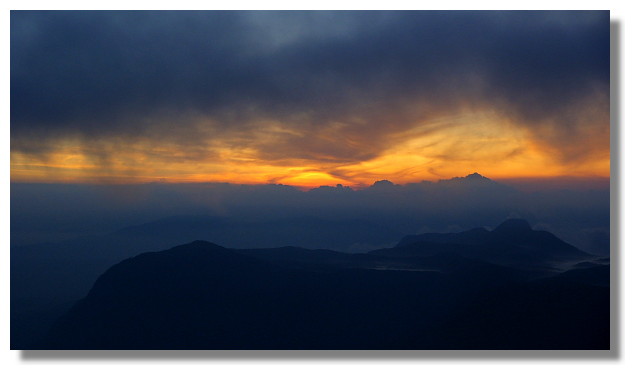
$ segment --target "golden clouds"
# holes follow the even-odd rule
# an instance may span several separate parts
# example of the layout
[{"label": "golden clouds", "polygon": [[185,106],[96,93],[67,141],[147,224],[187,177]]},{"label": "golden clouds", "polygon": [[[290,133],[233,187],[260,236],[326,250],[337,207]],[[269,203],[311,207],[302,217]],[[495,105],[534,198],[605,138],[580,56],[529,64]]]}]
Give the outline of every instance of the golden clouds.
[{"label": "golden clouds", "polygon": [[[157,181],[172,182],[226,182],[246,184],[278,183],[303,187],[341,184],[353,186],[369,185],[377,180],[388,179],[396,183],[403,183],[459,176],[476,171],[492,178],[576,176],[608,176],[610,165],[608,147],[588,146],[594,150],[593,157],[567,160],[553,150],[552,143],[543,143],[525,126],[520,126],[492,111],[464,111],[458,115],[442,117],[391,130],[368,127],[362,130],[342,123],[330,124],[319,127],[295,127],[271,121],[263,121],[233,132],[198,132],[202,139],[190,144],[162,139],[104,138],[93,142],[65,139],[50,143],[46,154],[31,154],[15,150],[11,153],[11,181],[132,183]],[[608,137],[608,131],[598,134],[584,134],[589,143],[604,143]],[[596,126],[587,129],[602,129]]]}]

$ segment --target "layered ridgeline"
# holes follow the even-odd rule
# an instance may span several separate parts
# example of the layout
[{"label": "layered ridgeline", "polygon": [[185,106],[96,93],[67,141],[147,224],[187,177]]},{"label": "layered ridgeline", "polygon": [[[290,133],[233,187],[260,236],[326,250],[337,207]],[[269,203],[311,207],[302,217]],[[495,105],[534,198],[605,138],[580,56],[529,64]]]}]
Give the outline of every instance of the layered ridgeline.
[{"label": "layered ridgeline", "polygon": [[145,253],[119,263],[100,276],[88,294],[57,322],[37,348],[58,349],[609,349],[609,268],[607,260],[588,255],[545,231],[535,231],[523,220],[510,220],[491,231],[480,229],[450,234],[429,234],[405,237],[396,247],[356,255],[327,250],[310,250],[292,247],[246,250],[228,249],[203,240],[162,251]]},{"label": "layered ridgeline", "polygon": [[502,265],[519,267],[526,269],[536,269],[562,266],[568,262],[577,262],[588,257],[588,254],[563,241],[547,231],[533,230],[527,221],[520,219],[509,219],[491,231],[481,228],[476,228],[468,231],[456,233],[430,233],[406,236],[397,244],[396,249],[382,250],[372,252],[378,254],[389,254],[395,256],[412,256],[431,255],[446,251],[451,251],[471,258],[478,259]]}]

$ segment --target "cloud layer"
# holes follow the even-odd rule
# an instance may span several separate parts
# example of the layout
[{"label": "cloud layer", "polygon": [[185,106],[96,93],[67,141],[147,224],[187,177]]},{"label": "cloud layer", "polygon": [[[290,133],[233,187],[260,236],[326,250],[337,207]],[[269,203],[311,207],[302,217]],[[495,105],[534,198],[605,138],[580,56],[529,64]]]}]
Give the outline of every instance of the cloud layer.
[{"label": "cloud layer", "polygon": [[404,235],[434,231],[460,231],[482,226],[496,226],[508,217],[523,217],[539,228],[551,231],[584,250],[607,254],[610,224],[609,192],[608,181],[591,188],[572,183],[573,188],[552,187],[545,190],[525,192],[475,174],[464,177],[399,185],[385,180],[357,190],[342,186],[317,188],[305,191],[287,185],[242,185],[221,183],[169,184],[162,183],[103,185],[79,184],[11,184],[11,240],[13,245],[51,241],[91,234],[104,234],[143,223],[163,224],[146,226],[143,232],[149,242],[162,238],[172,238],[170,245],[203,239],[234,247],[273,247],[290,245],[356,251],[395,245]]},{"label": "cloud layer", "polygon": [[[266,182],[300,179],[299,186],[312,178],[323,182],[367,184],[382,173],[403,182],[432,177],[448,177],[489,167],[488,176],[516,176],[576,174],[608,175],[609,135],[609,12],[98,12],[30,12],[11,12],[11,90],[12,174],[15,180],[76,180],[86,177]],[[508,165],[491,166],[493,160],[506,160]]]}]

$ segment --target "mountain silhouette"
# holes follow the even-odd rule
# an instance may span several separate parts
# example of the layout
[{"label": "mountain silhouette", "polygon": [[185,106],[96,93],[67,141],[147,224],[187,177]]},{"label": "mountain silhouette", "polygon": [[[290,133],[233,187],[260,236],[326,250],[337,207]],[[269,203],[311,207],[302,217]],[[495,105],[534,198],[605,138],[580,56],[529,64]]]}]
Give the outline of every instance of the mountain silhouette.
[{"label": "mountain silhouette", "polygon": [[533,230],[527,221],[520,219],[509,219],[502,223],[492,231],[483,228],[479,228],[457,233],[430,233],[406,236],[392,249],[385,249],[372,252],[382,254],[391,253],[403,256],[417,256],[434,254],[445,251],[453,251],[470,258],[478,259],[496,264],[525,268],[536,268],[548,269],[554,267],[567,267],[571,264],[596,257],[584,252],[561,240],[551,233],[539,230]]},{"label": "mountain silhouette", "polygon": [[178,215],[124,228],[110,234],[85,236],[56,243],[45,243],[26,246],[11,246],[11,347],[16,348],[27,348],[47,330],[51,322],[58,317],[75,302],[87,294],[95,280],[111,266],[125,259],[145,252],[162,250],[197,239],[212,241],[222,244],[233,244],[231,248],[275,248],[293,245],[307,248],[352,249],[351,251],[366,251],[394,243],[407,232],[402,232],[400,222],[387,225],[358,218],[346,219],[324,219],[308,215],[262,220],[257,218],[221,217],[209,215]]},{"label": "mountain silhouette", "polygon": [[444,185],[458,185],[462,184],[474,186],[482,185],[485,186],[493,186],[502,187],[504,186],[476,172],[462,177],[455,177],[448,179],[438,181]]},{"label": "mountain silhouette", "polygon": [[[362,254],[347,254],[329,250],[311,250],[294,247],[262,249],[230,249],[205,241],[197,241],[162,251],[141,254],[118,263],[100,276],[88,294],[54,324],[45,339],[36,346],[41,349],[607,349],[609,344],[609,307],[608,266],[587,261],[587,266],[566,272],[539,273],[530,267],[517,267],[514,262],[494,262],[487,260],[505,247],[510,257],[537,250],[539,255],[531,260],[553,264],[562,257],[544,255],[551,249],[557,253],[581,255],[550,236],[534,230],[525,222],[514,220],[502,224],[493,231],[478,229],[461,233],[423,235],[425,240]],[[548,250],[538,250],[537,240],[544,240]],[[488,253],[483,249],[496,244],[494,251]]]}]

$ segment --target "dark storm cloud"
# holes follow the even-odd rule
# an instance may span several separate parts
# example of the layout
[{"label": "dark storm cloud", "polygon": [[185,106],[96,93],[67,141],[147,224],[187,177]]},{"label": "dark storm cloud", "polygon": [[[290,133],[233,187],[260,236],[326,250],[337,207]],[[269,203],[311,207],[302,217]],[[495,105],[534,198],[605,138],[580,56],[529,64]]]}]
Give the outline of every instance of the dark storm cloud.
[{"label": "dark storm cloud", "polygon": [[[226,87],[240,87],[239,80],[226,73],[232,69],[237,50],[245,48],[238,37],[241,28],[235,13],[205,13],[69,12],[12,12],[12,115],[16,125],[27,123],[51,126],[79,125],[83,128],[111,123],[119,116],[160,110],[164,105],[181,110],[198,104],[206,98],[211,105]],[[245,70],[242,76],[246,79],[249,73]]]},{"label": "dark storm cloud", "polygon": [[180,132],[182,144],[202,139],[193,119],[201,117],[214,119],[213,136],[253,131],[252,120],[268,119],[281,122],[306,134],[286,137],[306,143],[315,132],[340,123],[339,131],[354,142],[366,144],[367,148],[329,147],[330,138],[293,151],[299,154],[324,153],[347,160],[369,158],[382,148],[383,136],[433,116],[466,108],[488,106],[539,132],[549,128],[544,141],[559,144],[561,135],[576,136],[578,111],[589,100],[608,105],[609,67],[609,12],[15,12],[11,13],[11,107],[12,147],[26,151],[24,138],[74,135],[90,137],[101,135],[167,137],[164,126],[169,123],[173,133]]}]

